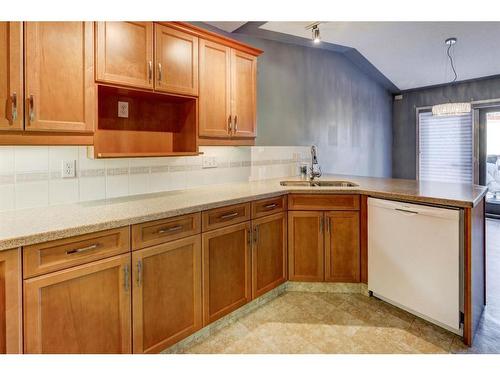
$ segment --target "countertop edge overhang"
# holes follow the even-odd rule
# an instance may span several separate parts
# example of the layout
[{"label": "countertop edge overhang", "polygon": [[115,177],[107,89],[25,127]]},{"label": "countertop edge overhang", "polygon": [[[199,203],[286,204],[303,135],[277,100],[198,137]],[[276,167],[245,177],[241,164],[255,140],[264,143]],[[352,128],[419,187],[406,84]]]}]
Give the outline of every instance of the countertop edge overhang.
[{"label": "countertop edge overhang", "polygon": [[0,213],[0,251],[23,246],[155,220],[162,219],[224,206],[287,194],[301,193],[310,194],[362,194],[377,198],[389,199],[413,203],[419,203],[460,208],[474,208],[486,195],[487,187],[469,184],[456,184],[396,179],[339,175],[326,175],[320,180],[348,180],[356,183],[360,186],[347,188],[331,187],[285,187],[278,184],[283,180],[293,180],[298,178],[282,178],[250,182],[213,185],[190,189],[148,194],[54,206],[7,211]]}]

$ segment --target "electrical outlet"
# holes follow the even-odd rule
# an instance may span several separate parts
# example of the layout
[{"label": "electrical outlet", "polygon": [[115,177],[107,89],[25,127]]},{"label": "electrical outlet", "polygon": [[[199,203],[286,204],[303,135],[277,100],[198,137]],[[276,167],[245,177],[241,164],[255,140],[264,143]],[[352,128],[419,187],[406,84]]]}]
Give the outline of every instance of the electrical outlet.
[{"label": "electrical outlet", "polygon": [[210,168],[217,168],[217,162],[216,157],[203,157],[202,162],[202,167],[203,169]]},{"label": "electrical outlet", "polygon": [[129,107],[128,102],[126,102],[118,101],[118,117],[123,118],[128,118],[129,116]]},{"label": "electrical outlet", "polygon": [[76,177],[76,160],[63,160],[62,163],[62,178],[72,178]]}]

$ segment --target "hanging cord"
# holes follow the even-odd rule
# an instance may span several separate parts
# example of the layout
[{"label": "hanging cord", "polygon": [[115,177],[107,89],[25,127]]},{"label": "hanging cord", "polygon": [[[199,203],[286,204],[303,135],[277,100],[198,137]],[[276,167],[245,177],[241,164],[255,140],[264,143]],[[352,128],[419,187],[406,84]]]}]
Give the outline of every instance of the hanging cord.
[{"label": "hanging cord", "polygon": [[[453,80],[450,83],[450,91],[453,87],[453,86],[457,79],[457,73],[454,64],[453,58],[450,52],[451,49],[454,44],[450,43],[448,46],[447,51],[447,55],[449,59],[450,63],[454,76]],[[451,99],[450,98],[446,93],[446,87],[443,91],[443,93],[446,99],[451,103]]]},{"label": "hanging cord", "polygon": [[447,49],[447,54],[450,61],[451,67],[453,71],[454,75],[454,79],[452,80],[451,84],[455,83],[455,82],[457,79],[457,75],[456,70],[455,68],[453,59],[450,53],[450,49],[452,48],[453,44],[450,44]]}]

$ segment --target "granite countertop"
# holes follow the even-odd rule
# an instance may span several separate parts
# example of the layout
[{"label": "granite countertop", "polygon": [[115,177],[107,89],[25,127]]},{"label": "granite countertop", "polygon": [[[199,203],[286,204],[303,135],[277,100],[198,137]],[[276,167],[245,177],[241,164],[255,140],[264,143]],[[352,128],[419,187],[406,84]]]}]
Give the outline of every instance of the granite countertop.
[{"label": "granite countertop", "polygon": [[10,211],[0,213],[0,251],[21,246],[138,223],[180,215],[233,204],[280,195],[286,193],[361,193],[376,197],[449,206],[462,208],[473,207],[486,195],[486,187],[476,185],[429,182],[410,180],[364,177],[341,175],[326,175],[320,180],[346,180],[358,183],[357,187],[289,187],[280,186],[280,180],[291,180],[295,178],[285,178],[251,182],[215,185],[191,189],[72,204]]}]

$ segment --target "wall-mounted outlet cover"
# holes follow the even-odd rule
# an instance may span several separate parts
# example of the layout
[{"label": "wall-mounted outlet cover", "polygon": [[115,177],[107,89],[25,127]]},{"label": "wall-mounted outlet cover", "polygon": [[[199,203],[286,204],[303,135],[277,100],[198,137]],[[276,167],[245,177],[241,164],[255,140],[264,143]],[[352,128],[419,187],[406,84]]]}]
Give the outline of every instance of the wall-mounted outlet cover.
[{"label": "wall-mounted outlet cover", "polygon": [[203,156],[202,159],[202,167],[203,169],[212,168],[216,168],[218,167],[216,157]]},{"label": "wall-mounted outlet cover", "polygon": [[76,177],[76,160],[63,160],[62,163],[62,178],[72,178]]},{"label": "wall-mounted outlet cover", "polygon": [[127,102],[118,101],[118,117],[123,118],[128,118],[129,116],[129,103]]}]

